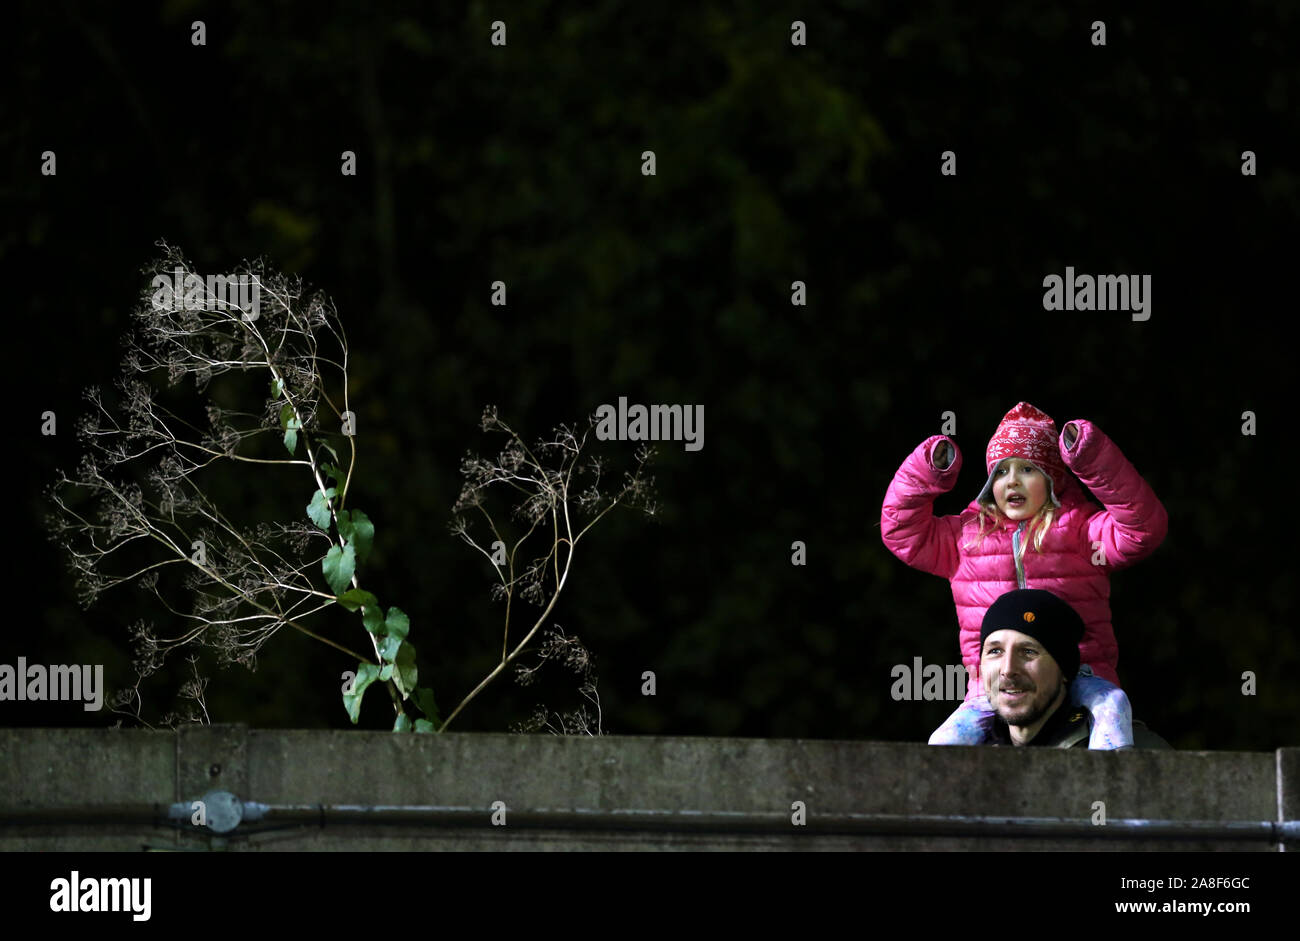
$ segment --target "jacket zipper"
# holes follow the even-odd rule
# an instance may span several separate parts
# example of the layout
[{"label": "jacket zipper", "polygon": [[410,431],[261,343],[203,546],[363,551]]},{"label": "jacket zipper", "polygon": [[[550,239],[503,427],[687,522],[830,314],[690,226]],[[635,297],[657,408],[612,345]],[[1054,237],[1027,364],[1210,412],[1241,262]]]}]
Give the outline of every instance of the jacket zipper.
[{"label": "jacket zipper", "polygon": [[1016,577],[1018,588],[1023,589],[1027,587],[1023,565],[1022,556],[1020,551],[1021,535],[1027,521],[1022,520],[1019,524],[1015,532],[1012,537],[1013,551],[1013,558],[1015,563]]}]

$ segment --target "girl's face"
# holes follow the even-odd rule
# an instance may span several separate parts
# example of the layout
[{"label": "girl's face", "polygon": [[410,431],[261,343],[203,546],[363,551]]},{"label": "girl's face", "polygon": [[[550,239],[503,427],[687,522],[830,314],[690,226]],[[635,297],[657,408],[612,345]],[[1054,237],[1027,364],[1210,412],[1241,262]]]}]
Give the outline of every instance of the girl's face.
[{"label": "girl's face", "polygon": [[1019,458],[1002,460],[994,472],[993,496],[1000,511],[1008,518],[1015,521],[1032,519],[1047,501],[1048,483],[1045,475],[1032,464]]}]

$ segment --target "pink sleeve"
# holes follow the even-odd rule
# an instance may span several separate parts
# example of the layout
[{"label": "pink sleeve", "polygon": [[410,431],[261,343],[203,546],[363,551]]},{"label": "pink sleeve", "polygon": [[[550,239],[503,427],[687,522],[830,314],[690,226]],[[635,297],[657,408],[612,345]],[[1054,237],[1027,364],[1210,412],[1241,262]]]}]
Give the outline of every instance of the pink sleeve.
[{"label": "pink sleeve", "polygon": [[[959,561],[958,542],[961,524],[957,516],[936,518],[933,513],[933,504],[938,495],[951,489],[956,484],[962,461],[961,455],[954,442],[941,435],[934,435],[916,448],[903,463],[889,485],[882,508],[881,525],[883,542],[890,551],[909,566],[949,579],[956,571]],[[938,471],[933,464],[933,450],[940,441],[946,441],[953,448],[953,459],[947,468]]]},{"label": "pink sleeve", "polygon": [[1066,449],[1063,435],[1060,441],[1061,454],[1068,466],[1104,505],[1105,509],[1096,513],[1088,520],[1087,533],[1090,548],[1100,541],[1108,566],[1119,568],[1132,564],[1153,552],[1165,538],[1168,523],[1167,512],[1152,489],[1111,440],[1096,426],[1085,420],[1074,420],[1079,432],[1072,448]]}]

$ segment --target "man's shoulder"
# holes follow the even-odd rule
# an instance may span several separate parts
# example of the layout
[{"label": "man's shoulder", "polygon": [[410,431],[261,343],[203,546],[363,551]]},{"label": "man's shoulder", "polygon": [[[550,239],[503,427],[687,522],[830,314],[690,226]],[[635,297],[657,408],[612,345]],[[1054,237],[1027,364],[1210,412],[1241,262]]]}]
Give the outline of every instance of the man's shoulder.
[{"label": "man's shoulder", "polygon": [[1132,723],[1135,748],[1160,749],[1173,750],[1173,746],[1161,736],[1150,729],[1144,722],[1134,719]]},{"label": "man's shoulder", "polygon": [[[1091,726],[1087,711],[1071,706],[1070,711],[1063,722],[1051,732],[1042,745],[1050,747],[1070,748],[1074,747],[1089,748]],[[1144,722],[1134,719],[1132,723],[1134,748],[1172,750],[1172,746],[1159,735],[1148,728]]]},{"label": "man's shoulder", "polygon": [[1041,746],[1062,748],[1079,747],[1088,747],[1090,730],[1087,710],[1066,704],[1063,718],[1046,731],[1046,737],[1041,741]]},{"label": "man's shoulder", "polygon": [[[1063,705],[1030,744],[1039,747],[1074,748],[1088,748],[1090,744],[1091,720],[1087,710],[1067,703]],[[1159,735],[1149,729],[1143,721],[1134,719],[1132,723],[1134,747],[1145,749],[1163,749],[1172,750],[1173,746]],[[997,745],[1012,745],[1005,725],[995,714],[987,726],[986,743]]]}]

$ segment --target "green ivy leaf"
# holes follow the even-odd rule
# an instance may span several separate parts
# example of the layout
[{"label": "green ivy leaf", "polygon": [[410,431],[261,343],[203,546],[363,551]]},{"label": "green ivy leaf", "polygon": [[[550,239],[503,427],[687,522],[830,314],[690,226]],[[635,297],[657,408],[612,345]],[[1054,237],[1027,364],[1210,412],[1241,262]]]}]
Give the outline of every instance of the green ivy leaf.
[{"label": "green ivy leaf", "polygon": [[415,661],[415,651],[411,644],[402,644],[394,662],[395,668],[393,679],[405,699],[416,687],[418,671]]},{"label": "green ivy leaf", "polygon": [[349,512],[348,524],[345,532],[343,523],[340,519],[340,532],[348,542],[354,544],[359,564],[364,564],[368,558],[373,543],[374,531],[373,524],[365,513],[358,509],[354,509]]},{"label": "green ivy leaf", "polygon": [[336,464],[340,461],[337,451],[330,445],[326,442],[321,442],[321,447],[322,447],[329,451]]},{"label": "green ivy leaf", "polygon": [[291,404],[287,403],[280,409],[280,419],[281,427],[285,431],[284,442],[286,447],[291,455],[296,452],[297,432],[302,426],[301,421],[294,417],[294,410]]},{"label": "green ivy leaf", "polygon": [[409,635],[409,617],[398,608],[394,606],[389,608],[386,623],[386,633],[390,636],[403,640]]},{"label": "green ivy leaf", "polygon": [[378,607],[377,598],[371,593],[355,587],[338,596],[337,600],[346,610],[355,611],[361,607]]},{"label": "green ivy leaf", "polygon": [[433,722],[423,719],[417,719],[414,724],[415,732],[418,733],[431,733],[436,732],[436,728]]},{"label": "green ivy leaf", "polygon": [[278,400],[282,395],[284,388],[284,384],[282,379],[277,377],[272,380],[271,387],[271,393],[273,400]]},{"label": "green ivy leaf", "polygon": [[391,664],[385,664],[380,671],[379,676],[379,681],[386,682],[391,678],[393,671],[393,665]]},{"label": "green ivy leaf", "polygon": [[392,662],[396,660],[402,644],[401,639],[389,636],[385,636],[378,644],[379,655],[386,661]]},{"label": "green ivy leaf", "polygon": [[329,584],[336,594],[342,593],[349,583],[355,570],[355,556],[353,546],[349,545],[341,549],[337,546],[332,546],[323,561],[323,572]]},{"label": "green ivy leaf", "polygon": [[426,687],[419,687],[414,690],[411,697],[419,709],[431,720],[431,724],[441,722],[439,712],[431,689]]},{"label": "green ivy leaf", "polygon": [[343,693],[344,704],[352,723],[356,724],[358,720],[361,701],[366,689],[377,678],[379,670],[374,664],[359,664],[351,690]]},{"label": "green ivy leaf", "polygon": [[329,500],[335,496],[337,490],[332,487],[324,491],[316,490],[307,508],[307,514],[317,527],[324,531],[328,532],[331,518]]},{"label": "green ivy leaf", "polygon": [[334,462],[322,462],[320,466],[323,473],[327,478],[332,480],[340,489],[340,499],[346,492],[345,484],[347,479],[347,472],[338,466],[338,460],[337,455],[329,445],[322,443],[322,447],[328,449],[335,459]]},{"label": "green ivy leaf", "polygon": [[393,730],[395,732],[404,732],[411,731],[412,725],[410,718],[404,713],[397,715]]},{"label": "green ivy leaf", "polygon": [[382,611],[377,604],[373,606],[366,605],[367,609],[363,614],[363,624],[367,631],[378,636],[384,636],[386,630],[386,626],[383,617]]}]

